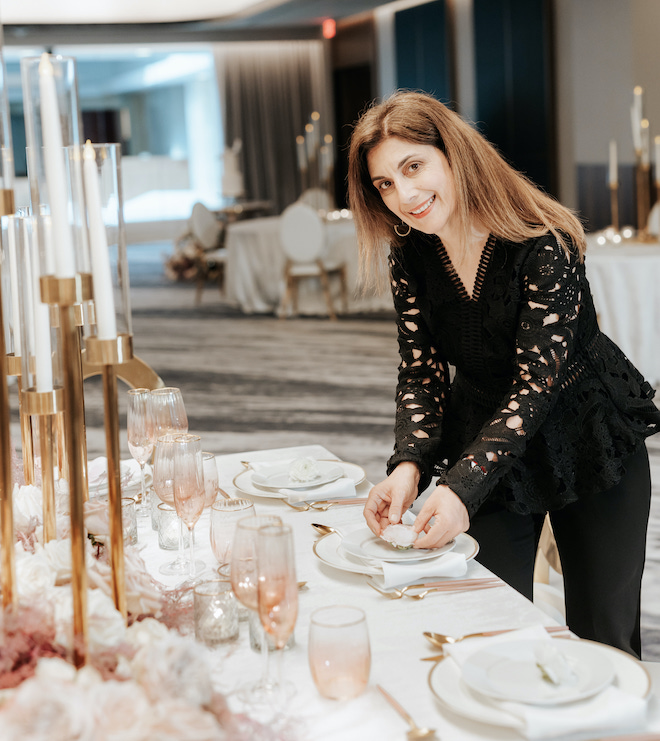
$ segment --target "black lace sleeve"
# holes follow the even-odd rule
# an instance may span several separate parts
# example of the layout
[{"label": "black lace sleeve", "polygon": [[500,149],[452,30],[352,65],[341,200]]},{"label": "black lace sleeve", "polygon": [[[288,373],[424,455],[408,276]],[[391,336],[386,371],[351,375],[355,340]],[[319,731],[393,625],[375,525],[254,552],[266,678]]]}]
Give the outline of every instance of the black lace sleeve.
[{"label": "black lace sleeve", "polygon": [[516,369],[511,388],[500,410],[494,414],[455,465],[443,474],[440,481],[450,487],[462,500],[471,516],[484,501],[497,483],[509,469],[514,459],[522,454],[527,443],[548,416],[565,377],[569,359],[573,354],[584,281],[584,267],[575,256],[568,257],[552,235],[538,241],[531,251],[524,267],[523,296],[516,338]]},{"label": "black lace sleeve", "polygon": [[388,475],[401,461],[412,461],[418,464],[421,474],[418,491],[423,491],[430,483],[433,463],[437,458],[440,441],[441,423],[448,387],[447,369],[429,332],[417,304],[414,279],[407,274],[399,259],[392,253],[389,259],[392,291],[397,318],[400,360],[396,397],[395,452],[388,462]]}]

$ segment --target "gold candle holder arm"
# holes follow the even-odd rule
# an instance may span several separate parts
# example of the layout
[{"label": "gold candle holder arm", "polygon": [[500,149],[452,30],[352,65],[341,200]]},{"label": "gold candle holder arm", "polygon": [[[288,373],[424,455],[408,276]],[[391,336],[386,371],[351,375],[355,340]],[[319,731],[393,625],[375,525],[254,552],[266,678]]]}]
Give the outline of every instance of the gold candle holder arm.
[{"label": "gold candle holder arm", "polygon": [[618,198],[618,183],[610,183],[609,187],[610,189],[610,205],[612,222],[612,226],[616,233],[618,232],[620,227]]}]

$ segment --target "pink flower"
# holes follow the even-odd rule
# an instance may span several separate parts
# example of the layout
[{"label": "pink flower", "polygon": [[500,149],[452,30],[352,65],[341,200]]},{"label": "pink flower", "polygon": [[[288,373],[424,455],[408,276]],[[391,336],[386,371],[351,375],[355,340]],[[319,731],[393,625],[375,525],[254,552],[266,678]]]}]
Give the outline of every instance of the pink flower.
[{"label": "pink flower", "polygon": [[[89,709],[94,718],[95,732],[94,741],[144,741],[155,738],[152,732],[154,717],[154,711],[143,689],[133,682],[120,682],[112,680],[94,685],[89,693]],[[184,735],[180,738],[188,738]]]}]

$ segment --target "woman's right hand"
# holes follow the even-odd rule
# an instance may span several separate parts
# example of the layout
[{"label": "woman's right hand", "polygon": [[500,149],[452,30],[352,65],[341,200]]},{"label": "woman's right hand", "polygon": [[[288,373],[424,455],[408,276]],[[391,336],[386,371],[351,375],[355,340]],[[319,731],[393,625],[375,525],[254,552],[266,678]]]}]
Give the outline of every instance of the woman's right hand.
[{"label": "woman's right hand", "polygon": [[368,526],[374,534],[380,535],[383,529],[390,524],[396,524],[400,522],[403,514],[412,504],[417,497],[420,474],[418,466],[414,463],[405,461],[399,464],[386,479],[373,487],[370,492],[364,510],[364,516]]}]

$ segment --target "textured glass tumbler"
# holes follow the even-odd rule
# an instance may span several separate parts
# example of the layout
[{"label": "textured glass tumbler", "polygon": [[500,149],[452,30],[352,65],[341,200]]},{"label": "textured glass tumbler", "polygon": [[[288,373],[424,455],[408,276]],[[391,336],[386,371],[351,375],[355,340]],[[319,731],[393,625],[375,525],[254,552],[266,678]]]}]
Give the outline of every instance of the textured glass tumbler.
[{"label": "textured glass tumbler", "polygon": [[[181,527],[180,520],[174,508],[168,504],[162,503],[158,505],[159,514],[158,519],[158,541],[160,549],[169,550],[178,550]],[[184,548],[189,545],[190,531],[183,529]]]},{"label": "textured glass tumbler", "polygon": [[137,518],[136,501],[134,498],[122,497],[121,501],[122,511],[122,524],[124,545],[137,545],[138,541]]},{"label": "textured glass tumbler", "polygon": [[238,604],[235,598],[229,581],[221,580],[209,580],[197,584],[194,588],[194,618],[195,636],[198,641],[211,648],[237,639],[239,634]]},{"label": "textured glass tumbler", "polygon": [[365,613],[359,608],[339,605],[320,608],[312,612],[309,635],[308,654],[309,664],[314,682],[320,694],[326,698],[341,700],[352,699],[362,693],[368,684],[371,664],[370,644]]}]

